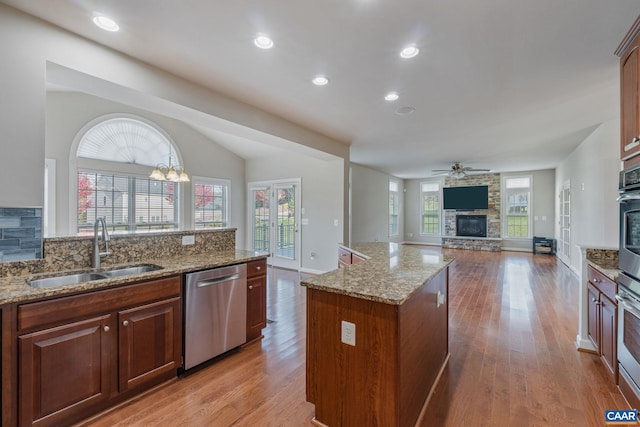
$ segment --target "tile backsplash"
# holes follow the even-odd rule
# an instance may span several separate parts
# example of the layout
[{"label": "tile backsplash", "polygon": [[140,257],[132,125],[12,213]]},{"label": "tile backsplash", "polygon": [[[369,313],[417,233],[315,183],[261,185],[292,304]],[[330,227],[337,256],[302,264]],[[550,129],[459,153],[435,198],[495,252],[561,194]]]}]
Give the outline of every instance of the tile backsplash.
[{"label": "tile backsplash", "polygon": [[0,262],[13,261],[21,261],[42,258],[43,254],[42,233],[42,208],[0,208]]}]

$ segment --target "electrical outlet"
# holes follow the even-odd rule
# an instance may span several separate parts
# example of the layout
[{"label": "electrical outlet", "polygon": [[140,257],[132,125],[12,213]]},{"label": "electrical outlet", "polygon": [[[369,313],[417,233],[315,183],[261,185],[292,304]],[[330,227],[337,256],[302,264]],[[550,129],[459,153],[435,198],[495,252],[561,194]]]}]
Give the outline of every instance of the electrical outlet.
[{"label": "electrical outlet", "polygon": [[187,235],[182,237],[182,245],[191,245],[195,244],[195,236],[193,235]]},{"label": "electrical outlet", "polygon": [[356,328],[355,324],[345,321],[341,321],[341,341],[346,344],[353,346],[357,345],[356,344]]}]

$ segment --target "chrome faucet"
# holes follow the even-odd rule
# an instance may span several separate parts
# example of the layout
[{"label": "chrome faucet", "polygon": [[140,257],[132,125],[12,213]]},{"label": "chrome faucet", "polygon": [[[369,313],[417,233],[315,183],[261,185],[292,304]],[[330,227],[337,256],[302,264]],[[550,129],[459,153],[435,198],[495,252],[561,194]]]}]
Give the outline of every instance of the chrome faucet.
[{"label": "chrome faucet", "polygon": [[[94,268],[101,268],[101,257],[106,256],[110,254],[108,244],[110,237],[106,226],[106,222],[104,217],[98,217],[94,225],[93,257],[92,263]],[[105,243],[105,252],[100,252],[99,242],[99,238],[98,229],[100,223],[101,229],[102,239]]]}]

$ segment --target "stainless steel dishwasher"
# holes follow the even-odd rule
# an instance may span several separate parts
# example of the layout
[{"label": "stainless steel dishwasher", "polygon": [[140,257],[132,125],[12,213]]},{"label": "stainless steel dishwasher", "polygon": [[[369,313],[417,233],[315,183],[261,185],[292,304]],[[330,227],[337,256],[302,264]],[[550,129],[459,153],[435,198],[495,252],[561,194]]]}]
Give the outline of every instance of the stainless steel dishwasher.
[{"label": "stainless steel dishwasher", "polygon": [[246,342],[246,301],[247,297],[246,280],[246,264],[232,266],[197,272],[185,275],[185,331],[184,370],[189,369],[238,346]]}]

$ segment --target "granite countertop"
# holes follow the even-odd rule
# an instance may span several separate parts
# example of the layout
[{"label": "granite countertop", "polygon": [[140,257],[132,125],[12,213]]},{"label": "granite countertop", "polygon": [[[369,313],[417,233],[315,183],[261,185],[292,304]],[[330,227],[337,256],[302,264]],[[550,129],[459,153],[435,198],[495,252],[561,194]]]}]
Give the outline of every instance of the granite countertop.
[{"label": "granite countertop", "polygon": [[586,248],[586,259],[589,265],[590,265],[598,271],[612,280],[617,281],[618,276],[621,271],[618,266],[619,264],[619,251],[616,249]]},{"label": "granite countertop", "polygon": [[309,288],[342,294],[364,299],[396,305],[400,305],[410,297],[412,293],[450,264],[454,259],[442,255],[439,251],[427,248],[393,243],[362,243],[353,245],[348,248],[369,258],[363,262],[341,268],[316,276],[303,279],[300,284]]},{"label": "granite countertop", "polygon": [[97,270],[91,268],[73,271],[63,271],[0,278],[0,305],[74,293],[90,290],[94,290],[126,284],[136,281],[161,278],[196,271],[220,267],[265,258],[267,254],[262,254],[250,251],[235,250],[208,254],[145,260],[144,262],[122,265],[103,265],[102,270],[106,270],[133,265],[152,264],[162,267],[162,269],[145,273],[92,281],[78,284],[44,288],[35,288],[28,285],[27,281],[40,278],[94,271]]}]

